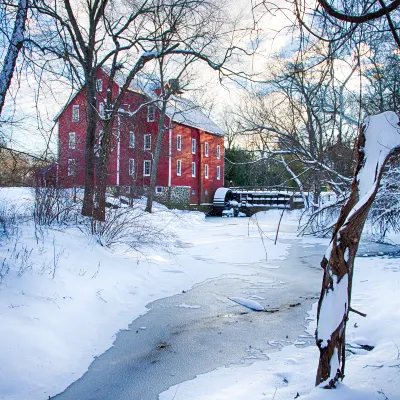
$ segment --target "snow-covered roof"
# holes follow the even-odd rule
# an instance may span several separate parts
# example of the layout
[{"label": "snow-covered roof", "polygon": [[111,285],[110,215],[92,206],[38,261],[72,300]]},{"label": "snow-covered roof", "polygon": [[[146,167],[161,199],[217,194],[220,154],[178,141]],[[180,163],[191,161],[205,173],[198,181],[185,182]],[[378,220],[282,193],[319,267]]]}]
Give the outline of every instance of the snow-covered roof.
[{"label": "snow-covered roof", "polygon": [[223,130],[216,125],[210,118],[206,116],[202,110],[192,102],[189,100],[174,96],[168,101],[166,113],[169,118],[175,122],[192,127],[197,128],[210,133],[218,135],[223,136],[224,134]]},{"label": "snow-covered roof", "polygon": [[[168,102],[166,113],[171,120],[177,123],[202,130],[206,132],[221,136],[224,136],[224,131],[213,122],[209,117],[205,115],[201,108],[189,100],[181,97],[172,96]],[[151,100],[155,100],[155,104],[157,107],[157,98],[151,87],[145,82],[139,78],[136,78],[130,83],[129,90],[146,96]],[[120,87],[122,87],[127,78],[121,70],[117,70],[113,81]],[[65,105],[54,118],[56,122],[66,108],[72,101],[80,91],[81,89],[73,94]],[[110,70],[108,66],[103,66],[102,69],[108,76],[110,74]]]}]

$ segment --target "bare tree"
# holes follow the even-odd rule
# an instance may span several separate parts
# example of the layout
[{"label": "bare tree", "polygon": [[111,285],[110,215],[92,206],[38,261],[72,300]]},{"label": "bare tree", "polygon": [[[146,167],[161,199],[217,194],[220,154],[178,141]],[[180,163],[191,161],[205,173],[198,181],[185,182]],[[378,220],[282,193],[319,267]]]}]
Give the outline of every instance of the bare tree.
[{"label": "bare tree", "polygon": [[[3,107],[5,102],[6,94],[10,86],[13,77],[14,71],[17,61],[18,55],[24,43],[24,35],[27,16],[29,3],[28,0],[20,0],[16,6],[5,2],[1,5],[3,9],[2,12],[5,16],[6,12],[5,8],[11,8],[16,7],[16,11],[14,27],[9,40],[8,49],[4,58],[2,69],[0,73],[0,116],[2,113]],[[8,30],[6,26],[4,30]]]}]

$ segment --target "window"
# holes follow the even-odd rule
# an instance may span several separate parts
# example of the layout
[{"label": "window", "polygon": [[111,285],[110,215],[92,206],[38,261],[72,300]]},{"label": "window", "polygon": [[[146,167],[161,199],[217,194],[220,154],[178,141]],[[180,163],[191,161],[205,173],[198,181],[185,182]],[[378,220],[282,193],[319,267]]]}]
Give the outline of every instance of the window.
[{"label": "window", "polygon": [[177,135],[177,150],[180,151],[182,150],[182,137],[181,135]]},{"label": "window", "polygon": [[192,154],[196,154],[196,139],[192,139]]},{"label": "window", "polygon": [[208,178],[209,172],[208,164],[205,164],[205,178],[209,179]]},{"label": "window", "polygon": [[182,168],[181,160],[177,160],[177,172],[176,170],[177,176],[181,176],[181,166]]},{"label": "window", "polygon": [[195,189],[192,189],[192,195],[195,195],[196,193]]},{"label": "window", "polygon": [[105,103],[101,102],[99,104],[99,114],[101,118],[104,118],[105,114],[104,109],[104,104]]},{"label": "window", "polygon": [[194,162],[192,162],[192,177],[195,177],[196,175],[196,163]]},{"label": "window", "polygon": [[81,106],[77,105],[73,105],[72,108],[72,122],[79,122],[79,107]]},{"label": "window", "polygon": [[76,147],[76,134],[74,132],[70,132],[69,135],[69,149],[75,149]]},{"label": "window", "polygon": [[220,154],[221,156],[220,151],[220,145],[217,145],[217,159],[220,159]]},{"label": "window", "polygon": [[76,165],[76,160],[74,159],[68,159],[68,176],[72,176],[75,175]]},{"label": "window", "polygon": [[156,193],[162,193],[163,191],[163,187],[157,186],[156,189]]},{"label": "window", "polygon": [[149,105],[147,108],[147,120],[148,122],[152,122],[155,121],[155,109],[154,105]]},{"label": "window", "polygon": [[144,137],[144,150],[151,150],[151,134],[145,134]]},{"label": "window", "polygon": [[129,148],[134,148],[135,146],[135,136],[134,132],[130,131],[132,132],[129,132]]},{"label": "window", "polygon": [[208,157],[209,155],[209,145],[206,141],[204,150],[205,152],[205,157]]},{"label": "window", "polygon": [[220,166],[217,166],[217,180],[220,180],[220,174],[221,176],[220,171]]},{"label": "window", "polygon": [[144,161],[143,172],[143,176],[150,176],[151,172],[151,162],[150,160],[146,160]]},{"label": "window", "polygon": [[132,176],[134,175],[135,171],[135,166],[134,159],[129,159],[129,175]]},{"label": "window", "polygon": [[102,92],[103,90],[103,83],[102,79],[97,79],[96,86],[98,92]]}]

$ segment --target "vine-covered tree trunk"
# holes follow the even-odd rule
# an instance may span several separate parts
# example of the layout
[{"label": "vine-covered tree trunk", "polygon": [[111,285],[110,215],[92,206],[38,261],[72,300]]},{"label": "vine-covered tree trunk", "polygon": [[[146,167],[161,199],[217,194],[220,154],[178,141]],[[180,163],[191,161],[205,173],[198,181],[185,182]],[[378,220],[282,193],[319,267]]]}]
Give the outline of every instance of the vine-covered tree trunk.
[{"label": "vine-covered tree trunk", "polygon": [[320,356],[316,379],[316,385],[320,385],[326,388],[334,388],[339,379],[343,379],[345,367],[345,342],[346,324],[351,310],[351,298],[354,262],[360,239],[367,215],[377,193],[385,164],[392,155],[400,151],[400,138],[399,117],[393,112],[387,112],[376,116],[368,117],[360,132],[357,145],[358,153],[357,165],[349,199],[342,209],[332,237],[331,243],[321,263],[324,273],[320,298],[318,304],[316,342],[320,352]]}]

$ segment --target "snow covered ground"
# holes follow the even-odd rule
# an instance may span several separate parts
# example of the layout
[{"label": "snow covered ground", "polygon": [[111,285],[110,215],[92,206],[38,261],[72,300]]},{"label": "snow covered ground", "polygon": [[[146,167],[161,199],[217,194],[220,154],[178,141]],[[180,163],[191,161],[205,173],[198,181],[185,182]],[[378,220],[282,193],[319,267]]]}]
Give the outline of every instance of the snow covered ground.
[{"label": "snow covered ground", "polygon": [[[121,244],[110,249],[101,246],[76,227],[47,229],[39,238],[31,222],[22,223],[17,234],[0,240],[0,271],[9,270],[0,284],[0,377],[0,398],[14,400],[43,400],[60,392],[85,372],[93,359],[111,346],[117,332],[128,327],[130,322],[147,311],[146,305],[156,299],[179,293],[206,279],[230,273],[243,274],[242,263],[265,262],[266,254],[269,262],[286,256],[287,246],[279,241],[276,247],[273,243],[280,210],[257,214],[260,227],[253,223],[239,238],[240,246],[232,247],[230,219],[221,219],[219,235],[210,235],[209,225],[201,213],[169,211],[156,205],[154,214],[146,216],[145,223],[165,230],[169,249],[157,251],[149,247],[136,250]],[[379,258],[357,258],[353,296],[353,307],[368,314],[367,319],[354,314],[349,323],[348,341],[351,346],[347,366],[346,385],[332,392],[313,389],[318,353],[315,347],[303,348],[293,345],[271,354],[268,361],[258,361],[250,366],[222,368],[171,388],[159,396],[161,400],[174,399],[229,400],[290,399],[297,395],[309,399],[400,399],[400,390],[397,383],[400,377],[400,327],[398,323],[400,312],[400,300],[395,294],[399,292],[400,264],[397,259]],[[28,213],[33,201],[29,189],[1,189],[0,197],[18,206],[19,213]],[[283,217],[279,238],[295,238],[297,216],[289,213]],[[327,240],[300,238],[305,247]],[[309,332],[313,334],[315,323],[315,307],[310,313]],[[176,308],[195,308],[195,304],[181,303]],[[374,346],[372,351],[363,350],[362,345]],[[264,241],[260,240],[260,228],[265,234]]]},{"label": "snow covered ground", "polygon": [[[245,231],[240,239],[248,251],[244,252],[238,247],[232,249],[228,221],[222,220],[223,233],[217,237],[209,235],[203,214],[194,212],[170,211],[161,206],[156,206],[153,215],[144,215],[146,227],[152,224],[158,229],[164,229],[166,238],[171,238],[169,248],[157,251],[152,248],[142,248],[137,251],[121,244],[110,249],[104,248],[75,227],[44,229],[42,237],[35,234],[34,225],[30,222],[21,223],[19,231],[8,239],[2,237],[0,249],[0,265],[4,272],[9,268],[0,285],[0,343],[0,398],[9,400],[36,399],[41,400],[59,393],[84,373],[93,359],[111,346],[118,331],[127,328],[130,322],[147,311],[146,305],[156,299],[173,295],[189,289],[195,284],[211,278],[230,273],[244,274],[241,263],[265,261],[265,250],[259,238],[258,229],[251,228],[249,237]],[[30,189],[1,189],[0,197],[10,205],[15,205],[19,214],[28,214],[33,201]],[[285,257],[287,245],[279,244],[275,247],[270,241],[266,244],[269,260]]]}]

